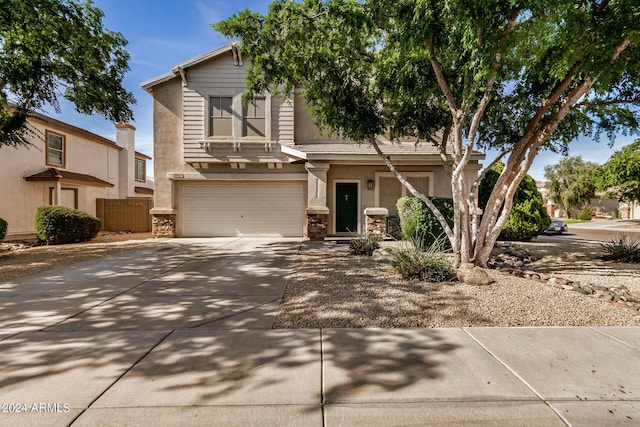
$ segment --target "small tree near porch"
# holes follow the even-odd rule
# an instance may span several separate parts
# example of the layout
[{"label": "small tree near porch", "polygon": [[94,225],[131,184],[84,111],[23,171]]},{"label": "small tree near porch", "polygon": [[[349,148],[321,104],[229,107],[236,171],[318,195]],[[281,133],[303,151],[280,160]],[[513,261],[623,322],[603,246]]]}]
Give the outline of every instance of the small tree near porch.
[{"label": "small tree near porch", "polygon": [[[246,10],[213,26],[221,34],[241,39],[242,49],[250,60],[247,76],[248,98],[267,91],[286,95],[299,86],[317,125],[353,141],[370,143],[412,195],[424,201],[439,219],[459,261],[484,266],[512,208],[515,191],[541,149],[566,150],[567,144],[581,134],[613,133],[622,128],[637,131],[640,100],[640,9],[636,0],[602,1],[547,0],[525,1],[503,0],[374,0],[305,0],[300,2],[279,0],[272,4],[266,16]],[[437,145],[449,176],[455,205],[454,224],[451,228],[429,199],[415,190],[381,150],[377,142],[382,135],[415,139],[416,143]],[[482,215],[476,205],[476,183],[468,183],[463,174],[474,150],[497,149],[505,164]]]}]

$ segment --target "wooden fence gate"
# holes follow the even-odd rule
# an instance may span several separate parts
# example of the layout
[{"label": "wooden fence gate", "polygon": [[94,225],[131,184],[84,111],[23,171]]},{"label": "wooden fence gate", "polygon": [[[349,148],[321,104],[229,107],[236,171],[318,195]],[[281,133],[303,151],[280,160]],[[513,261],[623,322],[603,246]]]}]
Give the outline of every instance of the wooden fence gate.
[{"label": "wooden fence gate", "polygon": [[102,230],[108,231],[150,232],[152,226],[150,210],[153,206],[153,200],[150,198],[142,198],[138,199],[96,199],[96,216],[102,220]]}]

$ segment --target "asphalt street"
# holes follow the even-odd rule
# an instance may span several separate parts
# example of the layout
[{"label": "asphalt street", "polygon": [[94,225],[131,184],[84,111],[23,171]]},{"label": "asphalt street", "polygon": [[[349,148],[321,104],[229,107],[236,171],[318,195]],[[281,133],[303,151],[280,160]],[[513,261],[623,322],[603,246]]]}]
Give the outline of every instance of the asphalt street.
[{"label": "asphalt street", "polygon": [[632,238],[640,239],[640,221],[618,220],[595,220],[587,223],[571,224],[568,225],[568,232],[561,235],[541,236],[542,240],[550,237],[563,239],[586,240],[593,241],[608,242],[618,237],[622,234],[626,234]]}]

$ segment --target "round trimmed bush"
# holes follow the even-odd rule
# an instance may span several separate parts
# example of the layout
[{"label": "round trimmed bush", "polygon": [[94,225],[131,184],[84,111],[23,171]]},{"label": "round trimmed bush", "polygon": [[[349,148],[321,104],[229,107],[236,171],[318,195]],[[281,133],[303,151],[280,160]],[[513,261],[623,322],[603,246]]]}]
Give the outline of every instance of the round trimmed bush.
[{"label": "round trimmed bush", "polygon": [[61,206],[43,206],[38,208],[36,215],[36,236],[41,243],[48,244],[60,244],[77,242],[90,240],[96,237],[101,227],[101,221],[96,217],[82,211]]},{"label": "round trimmed bush", "polygon": [[526,241],[530,240],[548,228],[550,224],[550,218],[540,203],[534,199],[530,199],[514,205],[502,230],[500,237],[507,240]]},{"label": "round trimmed bush", "polygon": [[[515,193],[513,201],[513,207],[500,235],[499,239],[525,241],[530,240],[545,231],[551,225],[551,219],[548,214],[545,207],[542,196],[538,190],[534,179],[527,175],[520,183]],[[478,203],[481,208],[485,209],[492,191],[496,184],[504,165],[500,163],[496,163],[486,174],[480,183],[479,188]]]},{"label": "round trimmed bush", "polygon": [[8,225],[6,221],[4,219],[0,218],[0,241],[4,240],[5,237],[7,232]]}]

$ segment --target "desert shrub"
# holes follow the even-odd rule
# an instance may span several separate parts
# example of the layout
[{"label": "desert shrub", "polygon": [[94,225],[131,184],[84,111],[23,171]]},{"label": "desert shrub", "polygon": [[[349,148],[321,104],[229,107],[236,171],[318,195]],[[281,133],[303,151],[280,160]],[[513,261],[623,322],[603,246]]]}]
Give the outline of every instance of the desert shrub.
[{"label": "desert shrub", "polygon": [[100,219],[82,211],[61,206],[43,206],[38,208],[36,215],[36,236],[41,243],[48,244],[60,244],[91,240],[92,238],[96,237],[101,227],[101,223]]},{"label": "desert shrub", "polygon": [[351,253],[355,255],[364,255],[371,256],[374,250],[379,248],[379,243],[376,236],[371,235],[367,237],[365,236],[359,236],[349,241],[349,245]]},{"label": "desert shrub", "polygon": [[[425,203],[416,197],[407,196],[399,199],[397,205],[403,240],[412,241],[421,249],[425,249],[429,247],[437,240],[439,236],[443,235],[444,231],[438,220]],[[453,200],[449,198],[433,197],[428,197],[443,215],[450,226],[453,227]],[[450,243],[445,238],[443,244],[445,249],[450,249]]]},{"label": "desert shrub", "polygon": [[500,235],[501,239],[521,241],[526,241],[530,240],[546,230],[550,226],[551,220],[545,209],[542,209],[537,200],[531,199],[518,204],[513,207],[505,224]]},{"label": "desert shrub", "polygon": [[621,234],[616,238],[607,243],[602,244],[602,254],[601,259],[610,260],[623,262],[640,263],[640,239],[636,237],[632,238],[625,234]]},{"label": "desert shrub", "polygon": [[6,221],[4,219],[0,218],[0,241],[4,240],[5,237],[7,232],[8,225]]},{"label": "desert shrub", "polygon": [[593,216],[595,216],[595,211],[590,208],[586,208],[588,209],[583,209],[579,212],[577,216],[579,220],[587,221],[592,219]]},{"label": "desert shrub", "polygon": [[456,276],[455,271],[451,262],[445,254],[448,239],[441,236],[437,238],[423,251],[420,246],[421,242],[419,237],[414,238],[401,242],[392,262],[393,267],[406,279],[414,279],[431,282],[445,282],[454,280]]}]

